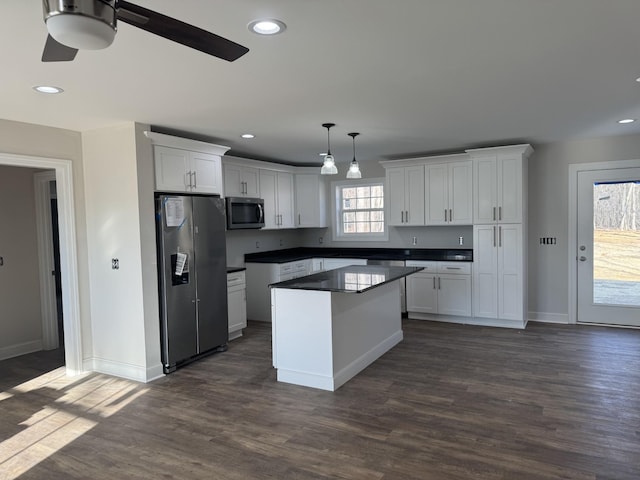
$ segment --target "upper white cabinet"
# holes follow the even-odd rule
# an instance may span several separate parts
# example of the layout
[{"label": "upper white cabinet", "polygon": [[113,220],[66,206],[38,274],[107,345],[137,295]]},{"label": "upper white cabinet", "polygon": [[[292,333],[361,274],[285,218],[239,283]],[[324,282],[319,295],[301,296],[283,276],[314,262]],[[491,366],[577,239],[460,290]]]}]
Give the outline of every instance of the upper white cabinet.
[{"label": "upper white cabinet", "polygon": [[223,167],[224,181],[224,195],[230,197],[249,197],[260,198],[259,179],[259,169],[254,167],[241,165],[228,162],[225,160]]},{"label": "upper white cabinet", "polygon": [[394,167],[386,169],[386,196],[388,199],[388,217],[387,224],[393,226],[413,226],[425,224],[425,200],[424,165],[417,165],[415,166]]},{"label": "upper white cabinet", "polygon": [[265,220],[265,229],[294,228],[294,191],[293,174],[286,172],[260,169],[259,173],[260,195],[264,200]]},{"label": "upper white cabinet", "polygon": [[316,174],[295,174],[295,206],[296,210],[295,219],[295,225],[299,228],[322,228],[328,226],[327,218],[326,197],[326,186],[320,175]]},{"label": "upper white cabinet", "polygon": [[154,158],[156,187],[156,191],[173,192],[202,193],[222,195],[222,179],[221,156],[227,151],[228,147],[151,132],[144,132],[154,145]]},{"label": "upper white cabinet", "polygon": [[473,224],[472,205],[473,198],[472,193],[473,184],[472,179],[472,161],[462,161],[425,165],[425,225],[469,225]]},{"label": "upper white cabinet", "polygon": [[473,161],[473,189],[474,193],[473,208],[473,219],[475,224],[510,223],[520,223],[524,221],[524,214],[527,193],[526,162],[533,149],[528,145],[518,145],[514,146],[483,149],[467,150]]}]

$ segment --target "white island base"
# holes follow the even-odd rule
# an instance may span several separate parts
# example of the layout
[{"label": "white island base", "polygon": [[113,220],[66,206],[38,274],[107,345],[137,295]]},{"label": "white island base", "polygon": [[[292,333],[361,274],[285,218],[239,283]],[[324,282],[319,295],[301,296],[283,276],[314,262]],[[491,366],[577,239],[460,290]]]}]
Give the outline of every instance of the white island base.
[{"label": "white island base", "polygon": [[273,364],[277,371],[277,381],[332,391],[337,389],[397,344],[403,339],[401,316],[399,282],[393,281],[360,293],[346,293],[312,290],[291,289],[274,287],[271,291],[272,301],[272,324]]}]

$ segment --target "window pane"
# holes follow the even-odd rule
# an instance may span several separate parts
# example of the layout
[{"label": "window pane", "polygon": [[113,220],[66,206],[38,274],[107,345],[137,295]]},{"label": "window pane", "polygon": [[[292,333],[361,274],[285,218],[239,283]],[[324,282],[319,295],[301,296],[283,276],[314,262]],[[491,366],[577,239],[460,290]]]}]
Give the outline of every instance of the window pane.
[{"label": "window pane", "polygon": [[370,212],[356,212],[356,221],[359,222],[368,222],[370,219]]},{"label": "window pane", "polygon": [[343,209],[348,210],[352,210],[356,208],[356,200],[354,199],[344,199],[343,204]]},{"label": "window pane", "polygon": [[369,223],[356,223],[357,233],[369,233],[370,231],[370,227]]},{"label": "window pane", "polygon": [[342,189],[342,197],[345,198],[355,198],[356,196],[356,188],[351,187],[347,187]]},{"label": "window pane", "polygon": [[382,197],[383,195],[383,186],[381,185],[371,186],[371,196],[374,197]]},{"label": "window pane", "polygon": [[344,223],[344,233],[355,233],[356,231],[356,224],[354,223]]},{"label": "window pane", "polygon": [[378,233],[383,233],[384,231],[384,223],[382,222],[371,222],[371,232]]},{"label": "window pane", "polygon": [[356,220],[356,213],[354,212],[345,212],[343,215],[343,221],[346,222],[355,222]]},{"label": "window pane", "polygon": [[382,211],[374,211],[372,212],[371,213],[371,217],[370,217],[372,221],[382,221],[384,220],[384,216]]},{"label": "window pane", "polygon": [[372,198],[371,201],[371,208],[384,208],[383,198]]},{"label": "window pane", "polygon": [[365,187],[357,187],[357,196],[358,198],[369,197],[371,196],[371,189],[370,185]]},{"label": "window pane", "polygon": [[368,198],[360,199],[359,197],[357,200],[357,209],[367,209],[371,208],[370,199]]}]

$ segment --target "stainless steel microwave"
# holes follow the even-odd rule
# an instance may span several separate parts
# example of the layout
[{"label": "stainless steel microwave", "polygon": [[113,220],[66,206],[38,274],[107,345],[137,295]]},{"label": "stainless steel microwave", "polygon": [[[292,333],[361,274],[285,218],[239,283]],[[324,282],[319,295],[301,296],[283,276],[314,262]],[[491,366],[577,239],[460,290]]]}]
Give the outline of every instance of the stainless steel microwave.
[{"label": "stainless steel microwave", "polygon": [[227,230],[238,229],[258,229],[264,227],[264,200],[259,198],[237,197],[226,197]]}]

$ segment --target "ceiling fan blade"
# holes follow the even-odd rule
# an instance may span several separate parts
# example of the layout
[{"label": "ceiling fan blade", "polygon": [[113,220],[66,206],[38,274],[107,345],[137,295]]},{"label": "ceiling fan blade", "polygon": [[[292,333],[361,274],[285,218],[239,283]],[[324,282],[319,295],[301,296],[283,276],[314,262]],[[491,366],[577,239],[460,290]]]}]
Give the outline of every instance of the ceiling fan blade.
[{"label": "ceiling fan blade", "polygon": [[59,43],[50,35],[48,35],[42,56],[42,61],[45,62],[70,61],[74,60],[78,50]]},{"label": "ceiling fan blade", "polygon": [[249,49],[234,42],[199,28],[175,19],[125,1],[118,1],[117,6],[117,19],[149,32],[208,54],[231,62],[237,59],[249,51]]}]

